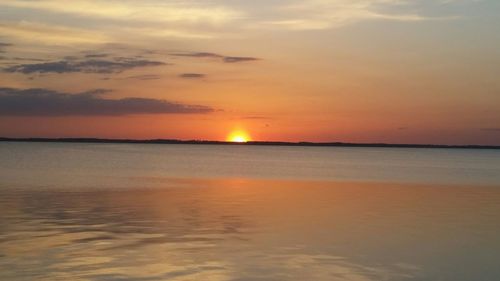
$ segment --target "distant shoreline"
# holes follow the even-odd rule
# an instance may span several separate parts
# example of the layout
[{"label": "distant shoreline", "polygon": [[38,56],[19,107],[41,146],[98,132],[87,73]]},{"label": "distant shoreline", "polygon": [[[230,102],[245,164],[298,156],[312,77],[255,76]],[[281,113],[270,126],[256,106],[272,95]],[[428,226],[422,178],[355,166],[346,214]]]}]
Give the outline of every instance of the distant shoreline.
[{"label": "distant shoreline", "polygon": [[90,138],[12,138],[0,137],[0,142],[47,142],[70,143],[108,143],[143,144],[183,144],[206,145],[245,145],[280,146],[294,146],[317,147],[361,147],[414,148],[442,148],[465,149],[500,149],[500,146],[480,145],[452,145],[430,144],[402,144],[380,143],[356,143],[334,142],[290,142],[268,141],[251,141],[243,143],[220,141],[194,140],[159,139],[138,140],[136,139],[112,139]]}]

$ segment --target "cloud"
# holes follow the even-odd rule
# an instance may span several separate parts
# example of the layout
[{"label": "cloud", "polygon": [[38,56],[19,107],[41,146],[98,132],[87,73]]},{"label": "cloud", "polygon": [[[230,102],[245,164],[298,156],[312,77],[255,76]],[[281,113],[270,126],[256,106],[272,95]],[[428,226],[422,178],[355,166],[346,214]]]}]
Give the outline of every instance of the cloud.
[{"label": "cloud", "polygon": [[206,77],[206,75],[205,74],[195,73],[182,73],[184,74],[180,74],[179,77],[189,79],[198,79]]},{"label": "cloud", "polygon": [[85,60],[64,60],[52,62],[29,64],[23,64],[11,66],[3,69],[6,72],[15,73],[15,72],[27,74],[36,73],[72,73],[76,72],[89,73],[118,73],[130,69],[141,67],[156,66],[165,65],[165,63],[158,61],[130,58],[119,58],[114,60],[93,59]]},{"label": "cloud", "polygon": [[87,54],[86,53],[85,58],[102,58],[110,56],[108,55],[110,54],[101,53],[97,53],[95,54]]},{"label": "cloud", "polygon": [[250,61],[254,61],[259,60],[258,58],[250,57],[224,57],[224,62],[229,63],[234,63]]},{"label": "cloud", "polygon": [[110,90],[97,90],[74,94],[64,93],[46,89],[36,88],[26,89],[0,88],[0,116],[95,116],[117,116],[137,114],[206,114],[215,111],[212,107],[197,105],[191,105],[163,100],[136,97],[117,99],[109,99],[102,97]]},{"label": "cloud", "polygon": [[33,42],[33,41],[45,44],[70,45],[73,44],[103,44],[111,41],[111,37],[106,36],[102,32],[72,27],[67,27],[56,25],[51,25],[43,23],[22,21],[20,22],[0,22],[0,34],[7,36],[16,38],[20,40]]},{"label": "cloud", "polygon": [[152,26],[148,27],[144,26],[140,27],[125,26],[115,29],[117,34],[123,33],[122,37],[125,37],[125,39],[132,34],[137,37],[141,36],[142,37],[144,36],[153,39],[171,38],[174,39],[213,39],[218,37],[217,33],[200,30],[195,29],[197,28],[189,28],[173,27],[168,29],[164,27]]},{"label": "cloud", "polygon": [[6,43],[0,42],[0,53],[5,53],[4,49],[5,47],[9,47],[13,45],[9,43]]},{"label": "cloud", "polygon": [[336,28],[364,21],[379,20],[413,22],[418,21],[442,19],[452,19],[449,17],[441,17],[433,18],[424,16],[418,13],[420,4],[419,1],[400,0],[310,0],[306,1],[295,1],[288,5],[276,8],[278,16],[266,21],[262,21],[256,25],[260,28],[269,27],[279,29],[302,30],[316,30]]},{"label": "cloud", "polygon": [[171,54],[174,56],[188,57],[205,58],[223,58],[224,56],[215,53],[205,52],[195,52],[191,53],[181,53]]},{"label": "cloud", "polygon": [[126,77],[126,79],[130,79],[145,80],[156,80],[161,78],[161,76],[159,75],[150,74],[146,74],[144,75],[140,75],[130,76]]},{"label": "cloud", "polygon": [[493,132],[500,132],[500,127],[498,128],[483,128],[479,129],[482,131]]},{"label": "cloud", "polygon": [[107,0],[72,0],[70,5],[64,5],[58,0],[39,0],[35,1],[15,0],[1,2],[0,6],[48,11],[54,13],[75,15],[81,17],[85,17],[112,20],[126,22],[136,21],[141,22],[168,23],[177,22],[181,22],[193,24],[199,23],[222,24],[243,17],[240,12],[231,8],[201,1],[129,1]]},{"label": "cloud", "polygon": [[0,50],[1,52],[3,48],[12,46],[12,44],[8,43],[0,42]]},{"label": "cloud", "polygon": [[[444,16],[428,17],[424,11],[431,11],[434,4],[441,11],[445,5],[454,5],[458,2],[477,2],[473,0],[428,0],[424,1],[400,0],[317,0],[253,1],[251,5],[244,4],[245,1],[213,1],[191,0],[180,1],[148,0],[141,1],[99,0],[72,0],[70,5],[61,5],[61,0],[10,0],[0,2],[0,11],[6,9],[13,12],[0,23],[0,34],[28,41],[33,41],[47,45],[53,44],[62,45],[96,44],[114,42],[133,43],[141,43],[145,41],[170,39],[181,40],[196,40],[238,36],[250,32],[259,32],[263,29],[290,30],[307,30],[336,28],[355,23],[376,20],[411,22],[454,18]],[[17,16],[17,20],[9,20]]]},{"label": "cloud", "polygon": [[244,116],[239,119],[248,120],[270,120],[274,118],[263,116]]},{"label": "cloud", "polygon": [[230,56],[226,56],[215,53],[205,52],[194,52],[190,53],[176,53],[171,55],[176,56],[184,57],[205,58],[210,58],[221,59],[223,62],[228,63],[236,63],[249,61],[253,61],[260,60],[259,58],[252,57]]},{"label": "cloud", "polygon": [[18,61],[35,61],[42,62],[46,61],[46,60],[38,58],[26,57],[12,57],[11,60]]}]

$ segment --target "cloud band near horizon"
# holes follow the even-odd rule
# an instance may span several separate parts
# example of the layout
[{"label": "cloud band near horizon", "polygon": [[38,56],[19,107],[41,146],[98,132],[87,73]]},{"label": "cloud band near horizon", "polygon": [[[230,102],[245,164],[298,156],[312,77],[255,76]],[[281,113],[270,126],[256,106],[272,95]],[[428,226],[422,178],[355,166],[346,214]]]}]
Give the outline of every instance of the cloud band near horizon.
[{"label": "cloud band near horizon", "polygon": [[185,104],[164,100],[137,97],[117,99],[108,99],[103,97],[104,94],[111,91],[101,89],[74,94],[59,92],[47,89],[37,88],[24,89],[6,88],[0,88],[0,116],[43,116],[47,117],[70,116],[118,116],[138,114],[207,114],[215,111],[215,109],[209,106]]}]

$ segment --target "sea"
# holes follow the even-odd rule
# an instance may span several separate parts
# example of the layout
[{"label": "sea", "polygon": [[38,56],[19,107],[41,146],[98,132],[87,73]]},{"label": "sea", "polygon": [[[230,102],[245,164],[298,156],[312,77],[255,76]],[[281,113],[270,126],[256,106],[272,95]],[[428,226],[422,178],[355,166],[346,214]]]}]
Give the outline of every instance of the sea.
[{"label": "sea", "polygon": [[500,281],[500,150],[477,149],[325,147],[230,145],[65,143],[0,142],[0,281],[53,281],[64,280],[87,281],[154,281],[158,280],[255,281],[293,280],[302,281],[344,280],[355,281],[406,280],[467,281]]}]

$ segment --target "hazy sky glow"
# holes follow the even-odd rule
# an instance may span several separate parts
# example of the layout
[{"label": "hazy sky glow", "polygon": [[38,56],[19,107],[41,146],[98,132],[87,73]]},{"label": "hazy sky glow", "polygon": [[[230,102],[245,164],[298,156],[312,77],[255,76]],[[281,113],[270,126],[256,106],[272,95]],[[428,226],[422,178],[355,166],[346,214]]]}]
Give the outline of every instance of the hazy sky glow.
[{"label": "hazy sky glow", "polygon": [[494,0],[222,0],[71,0],[0,0],[0,136],[27,137],[171,138],[225,140],[231,130],[246,130],[255,140],[475,144],[500,144],[500,1]]}]

